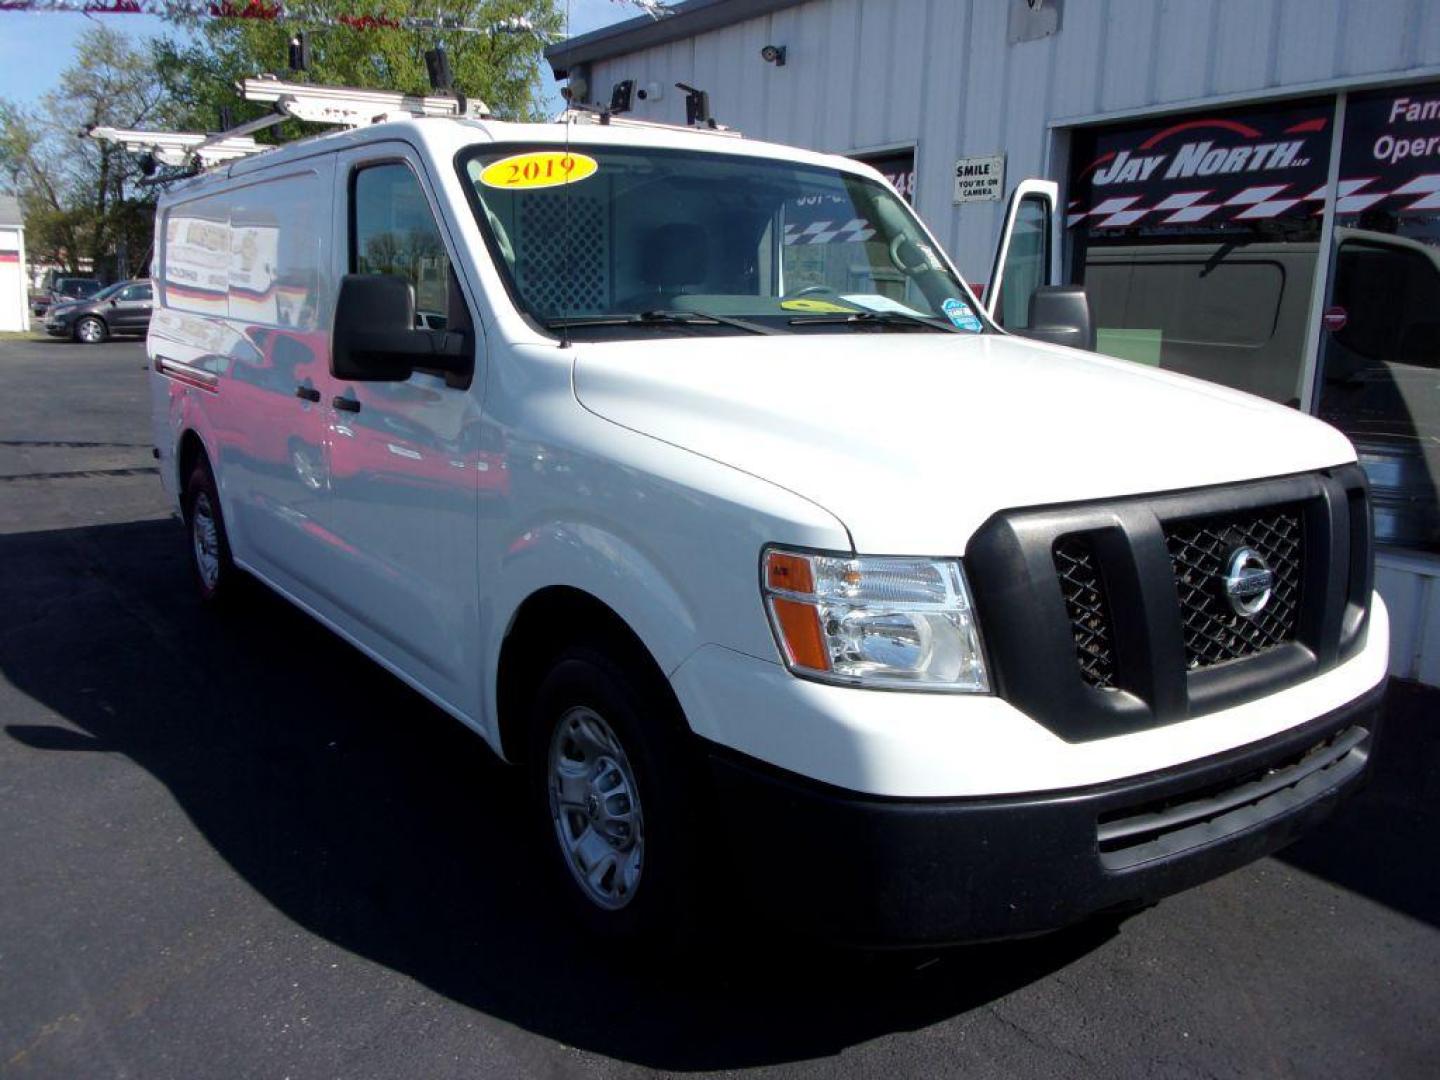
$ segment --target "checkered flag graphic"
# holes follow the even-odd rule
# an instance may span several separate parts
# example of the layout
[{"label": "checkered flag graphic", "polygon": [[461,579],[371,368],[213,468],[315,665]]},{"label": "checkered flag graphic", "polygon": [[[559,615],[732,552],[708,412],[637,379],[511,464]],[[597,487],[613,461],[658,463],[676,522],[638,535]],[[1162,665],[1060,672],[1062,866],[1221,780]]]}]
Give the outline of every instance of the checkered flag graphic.
[{"label": "checkered flag graphic", "polygon": [[[1290,184],[1250,186],[1223,200],[1216,198],[1213,190],[1174,193],[1149,206],[1137,205],[1144,196],[1137,195],[1113,197],[1102,200],[1089,210],[1068,213],[1067,224],[1073,226],[1089,219],[1092,229],[1128,228],[1155,214],[1149,223],[1164,225],[1190,224],[1206,220],[1218,211],[1229,211],[1218,216],[1223,219],[1242,221],[1274,218],[1301,204],[1318,203],[1314,213],[1324,212],[1325,187],[1304,194],[1290,190]],[[1370,190],[1377,178],[1343,180],[1338,183],[1336,211],[1341,214],[1358,213],[1390,198],[1411,200],[1397,208],[1403,211],[1440,209],[1440,173],[1418,176],[1391,191]]]},{"label": "checkered flag graphic", "polygon": [[876,235],[876,230],[861,218],[842,223],[831,221],[817,221],[801,228],[795,225],[786,226],[784,241],[785,245],[814,245],[836,243],[852,243],[870,240]]}]

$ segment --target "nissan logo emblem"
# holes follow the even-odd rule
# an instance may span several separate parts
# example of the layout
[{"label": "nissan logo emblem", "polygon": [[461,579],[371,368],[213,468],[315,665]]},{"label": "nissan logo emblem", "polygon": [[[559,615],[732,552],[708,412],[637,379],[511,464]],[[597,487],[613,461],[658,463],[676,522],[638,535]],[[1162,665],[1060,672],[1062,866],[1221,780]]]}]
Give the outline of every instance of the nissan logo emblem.
[{"label": "nissan logo emblem", "polygon": [[1260,555],[1251,547],[1239,547],[1229,557],[1222,582],[1224,595],[1233,611],[1238,615],[1252,619],[1265,608],[1273,594],[1274,574]]}]

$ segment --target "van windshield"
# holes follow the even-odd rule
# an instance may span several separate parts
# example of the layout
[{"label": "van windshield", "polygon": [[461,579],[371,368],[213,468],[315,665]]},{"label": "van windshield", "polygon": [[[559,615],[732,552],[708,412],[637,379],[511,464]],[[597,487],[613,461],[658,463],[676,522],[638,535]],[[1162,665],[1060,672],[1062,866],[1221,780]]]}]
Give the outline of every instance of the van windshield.
[{"label": "van windshield", "polygon": [[968,292],[927,238],[909,208],[887,187],[864,176],[791,162],[681,150],[584,146],[571,149],[551,147],[477,147],[463,154],[459,164],[483,231],[514,299],[527,315],[551,332],[599,338],[667,333],[979,332],[983,329]]}]

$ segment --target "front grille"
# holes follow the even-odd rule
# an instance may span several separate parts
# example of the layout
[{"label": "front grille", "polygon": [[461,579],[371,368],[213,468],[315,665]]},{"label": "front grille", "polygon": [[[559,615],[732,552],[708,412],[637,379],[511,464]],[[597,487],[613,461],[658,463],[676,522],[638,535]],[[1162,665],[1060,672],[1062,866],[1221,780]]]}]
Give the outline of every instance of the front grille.
[{"label": "front grille", "polygon": [[1088,538],[1080,535],[1061,536],[1054,544],[1053,558],[1069,618],[1081,677],[1087,684],[1098,689],[1112,689],[1115,685],[1115,658],[1113,634],[1104,585],[1093,546]]},{"label": "front grille", "polygon": [[[1180,606],[1187,669],[1197,670],[1228,661],[1256,655],[1295,638],[1300,606],[1304,551],[1301,511],[1294,505],[1242,513],[1219,515],[1165,524],[1165,536]],[[1250,617],[1235,613],[1220,588],[1231,554],[1240,546],[1254,549],[1274,573],[1273,593],[1262,611]]]},{"label": "front grille", "polygon": [[[1356,465],[1318,472],[1173,492],[1003,511],[991,516],[966,545],[967,576],[986,641],[988,663],[998,695],[1067,741],[1107,738],[1204,716],[1300,683],[1350,658],[1365,642],[1372,574],[1364,473]],[[1244,617],[1227,594],[1225,578],[1238,549],[1249,547],[1274,575],[1263,610]]]}]

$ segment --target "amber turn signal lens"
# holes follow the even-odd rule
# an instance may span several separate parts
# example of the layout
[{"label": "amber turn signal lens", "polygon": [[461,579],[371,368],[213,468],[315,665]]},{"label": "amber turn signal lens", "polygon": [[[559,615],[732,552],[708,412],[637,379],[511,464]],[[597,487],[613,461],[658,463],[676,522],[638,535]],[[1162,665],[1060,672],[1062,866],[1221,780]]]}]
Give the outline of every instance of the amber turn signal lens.
[{"label": "amber turn signal lens", "polygon": [[803,556],[778,552],[769,552],[766,561],[766,582],[769,589],[810,595],[814,590],[813,576],[809,559]]},{"label": "amber turn signal lens", "polygon": [[782,598],[774,597],[771,602],[782,639],[792,665],[806,668],[816,671],[828,671],[830,667],[829,656],[823,640],[818,612],[813,605]]}]

